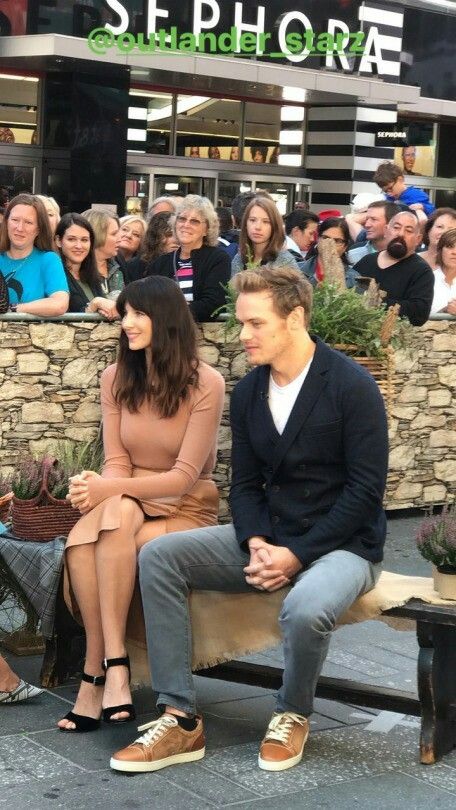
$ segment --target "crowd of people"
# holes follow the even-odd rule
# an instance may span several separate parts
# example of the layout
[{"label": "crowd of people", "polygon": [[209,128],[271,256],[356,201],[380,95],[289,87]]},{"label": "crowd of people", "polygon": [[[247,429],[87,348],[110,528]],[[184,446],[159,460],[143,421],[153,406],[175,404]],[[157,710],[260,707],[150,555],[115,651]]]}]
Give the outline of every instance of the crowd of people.
[{"label": "crowd of people", "polygon": [[[196,195],[155,199],[146,219],[96,210],[62,215],[53,200],[23,193],[8,203],[0,231],[0,275],[11,311],[49,317],[69,312],[95,312],[121,323],[118,360],[101,374],[104,459],[102,475],[86,469],[71,479],[69,499],[81,516],[68,538],[65,554],[65,594],[72,611],[84,624],[87,642],[84,672],[74,707],[57,725],[65,734],[95,731],[102,723],[124,723],[136,718],[130,690],[130,664],[126,649],[129,619],[140,602],[133,597],[140,586],[151,672],[161,715],[143,728],[139,738],[113,755],[110,767],[123,772],[146,772],[204,757],[203,719],[198,715],[191,671],[191,629],[187,596],[192,589],[267,594],[289,585],[280,617],[284,640],[284,681],[259,754],[259,767],[278,772],[300,762],[308,735],[315,688],[337,619],[358,596],[373,588],[379,576],[386,530],[382,504],[387,472],[387,427],[383,399],[368,372],[309,334],[313,287],[326,279],[319,249],[331,239],[350,287],[374,277],[386,295],[386,305],[400,304],[400,314],[416,326],[425,322],[431,311],[456,315],[456,209],[431,209],[422,197],[406,205],[398,173],[379,166],[375,179],[390,198],[359,198],[348,217],[318,214],[298,208],[283,218],[267,192],[240,194],[220,217],[208,199]],[[217,526],[218,494],[213,472],[225,393],[222,375],[199,358],[194,322],[216,318],[230,280],[235,292],[241,340],[253,369],[236,387],[231,397],[232,467],[231,506],[233,525]],[[33,698],[40,691],[20,680],[0,657],[0,704]]]},{"label": "crowd of people", "polygon": [[403,317],[420,326],[432,312],[454,314],[456,298],[452,268],[442,261],[443,233],[456,227],[456,209],[434,207],[423,190],[405,184],[402,168],[386,162],[377,168],[374,177],[382,194],[359,194],[355,199],[350,213],[343,217],[338,211],[318,214],[298,206],[282,218],[272,197],[265,191],[240,193],[231,206],[215,209],[208,199],[192,194],[182,197],[158,197],[151,205],[146,219],[136,214],[119,218],[111,212],[97,209],[61,215],[56,200],[40,195],[19,194],[5,207],[0,233],[0,310],[55,318],[67,312],[97,313],[110,320],[120,317],[115,302],[124,285],[153,274],[171,278],[179,285],[196,322],[214,319],[225,303],[225,289],[230,279],[243,269],[266,264],[299,268],[314,286],[324,280],[324,270],[318,249],[323,240],[331,239],[345,270],[347,287],[363,290],[365,278],[374,278],[386,294],[386,304],[399,303]]}]

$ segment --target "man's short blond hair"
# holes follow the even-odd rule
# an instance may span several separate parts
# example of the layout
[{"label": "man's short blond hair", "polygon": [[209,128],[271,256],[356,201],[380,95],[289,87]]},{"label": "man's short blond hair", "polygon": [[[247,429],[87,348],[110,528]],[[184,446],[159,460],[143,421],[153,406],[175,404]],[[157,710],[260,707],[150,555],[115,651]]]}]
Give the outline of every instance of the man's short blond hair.
[{"label": "man's short blond hair", "polygon": [[313,290],[312,286],[303,273],[292,267],[283,266],[279,268],[266,264],[260,267],[245,270],[238,273],[231,279],[231,284],[237,293],[267,292],[271,295],[274,309],[279,316],[285,318],[298,306],[303,307],[306,328],[310,324]]}]

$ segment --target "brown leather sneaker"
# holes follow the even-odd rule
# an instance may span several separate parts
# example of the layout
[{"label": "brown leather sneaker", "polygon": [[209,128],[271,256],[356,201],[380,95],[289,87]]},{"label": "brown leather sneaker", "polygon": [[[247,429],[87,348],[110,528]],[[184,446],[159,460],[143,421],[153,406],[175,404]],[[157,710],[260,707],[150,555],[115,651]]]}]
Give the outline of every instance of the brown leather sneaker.
[{"label": "brown leather sneaker", "polygon": [[118,771],[131,772],[148,772],[155,771],[170,765],[195,761],[203,758],[205,753],[205,742],[202,721],[201,717],[196,717],[197,723],[196,729],[192,731],[187,731],[181,727],[173,714],[165,713],[158,719],[139,727],[138,731],[146,732],[129,746],[115,753],[110,761],[110,767]]},{"label": "brown leather sneaker", "polygon": [[290,712],[274,713],[269,724],[266,734],[261,744],[258,762],[260,768],[269,771],[281,771],[292,767],[301,761],[305,744],[309,734],[309,724],[307,718],[298,714]]}]

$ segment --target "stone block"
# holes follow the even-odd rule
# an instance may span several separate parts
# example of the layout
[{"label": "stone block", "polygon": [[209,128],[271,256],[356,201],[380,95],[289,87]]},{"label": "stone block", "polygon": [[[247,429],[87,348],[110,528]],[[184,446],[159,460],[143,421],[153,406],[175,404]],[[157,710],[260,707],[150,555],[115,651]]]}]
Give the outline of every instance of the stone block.
[{"label": "stone block", "polygon": [[16,352],[12,349],[2,348],[4,349],[0,349],[0,368],[6,368],[15,365],[16,361]]},{"label": "stone block", "polygon": [[247,357],[244,351],[241,351],[237,356],[233,358],[231,365],[231,377],[237,381],[245,376],[248,371],[250,370],[250,366],[248,362]]},{"label": "stone block", "polygon": [[434,351],[451,352],[456,352],[456,334],[443,333],[434,335],[432,343],[432,347]]},{"label": "stone block", "polygon": [[415,449],[413,446],[401,445],[400,446],[393,448],[389,456],[389,470],[404,470],[409,468],[413,465],[415,458]]},{"label": "stone block", "polygon": [[445,447],[452,448],[456,447],[456,430],[436,430],[430,433],[430,437],[429,444],[431,448]]},{"label": "stone block", "polygon": [[87,427],[79,427],[69,427],[65,429],[65,437],[72,439],[76,441],[85,442],[91,441],[96,438],[97,434],[97,427],[95,426],[91,428]]},{"label": "stone block", "polygon": [[434,416],[431,414],[421,413],[411,422],[410,427],[411,430],[421,430],[427,428],[433,428],[442,427],[446,424],[446,419],[444,415]]},{"label": "stone block", "polygon": [[422,402],[427,399],[427,390],[425,386],[417,386],[409,384],[404,386],[398,397],[398,402],[403,403],[407,403]]},{"label": "stone block", "polygon": [[429,504],[434,503],[444,502],[446,500],[447,490],[445,486],[439,484],[435,484],[430,486],[424,487],[423,492],[423,498],[424,502]]},{"label": "stone block", "polygon": [[49,365],[50,361],[48,356],[42,352],[26,352],[18,354],[17,361],[19,372],[22,374],[47,373],[49,369]]},{"label": "stone block", "polygon": [[423,487],[421,484],[403,481],[395,491],[393,494],[393,498],[396,500],[402,500],[411,499],[412,501],[418,498],[422,495]]},{"label": "stone block", "polygon": [[446,364],[438,367],[438,375],[440,383],[452,387],[456,387],[456,364]]},{"label": "stone block", "polygon": [[202,361],[213,367],[216,367],[219,359],[219,350],[215,345],[211,344],[204,345],[199,345],[199,355]]},{"label": "stone block", "polygon": [[41,398],[43,391],[42,386],[37,384],[35,385],[32,384],[16,383],[11,380],[6,380],[0,387],[0,400],[7,401],[18,399],[35,400]]},{"label": "stone block", "polygon": [[51,424],[56,423],[60,423],[64,421],[64,414],[62,406],[60,404],[41,401],[35,401],[22,404],[22,421],[25,423],[47,423]]},{"label": "stone block", "polygon": [[46,351],[69,351],[73,346],[75,330],[72,326],[50,322],[37,324],[30,323],[30,334],[33,345]]},{"label": "stone block", "polygon": [[418,413],[418,407],[409,407],[397,405],[393,405],[390,410],[392,416],[400,420],[409,421],[415,418]]},{"label": "stone block", "polygon": [[94,422],[99,423],[101,418],[101,409],[99,403],[88,401],[83,401],[73,415],[73,420],[78,423],[92,423]]},{"label": "stone block", "polygon": [[394,364],[396,373],[401,374],[410,375],[415,367],[417,366],[417,361],[416,352],[410,350],[408,347],[404,349],[397,349],[394,353]]},{"label": "stone block", "polygon": [[446,388],[441,388],[429,391],[428,398],[428,402],[430,407],[446,407],[450,405],[452,397],[451,392]]},{"label": "stone block", "polygon": [[[117,341],[120,334],[120,323],[101,323],[94,328],[90,335],[90,342],[100,342]],[[88,336],[84,335],[84,339]]]},{"label": "stone block", "polygon": [[439,480],[447,482],[456,482],[456,459],[447,459],[442,461],[436,461],[434,464],[434,469],[435,477]]},{"label": "stone block", "polygon": [[64,368],[62,374],[62,386],[70,388],[80,388],[85,389],[96,381],[97,373],[97,367],[94,359],[78,358],[69,362]]},{"label": "stone block", "polygon": [[59,441],[57,438],[48,437],[40,439],[29,441],[29,448],[32,455],[38,458],[42,458],[44,456],[48,454],[54,455]]}]

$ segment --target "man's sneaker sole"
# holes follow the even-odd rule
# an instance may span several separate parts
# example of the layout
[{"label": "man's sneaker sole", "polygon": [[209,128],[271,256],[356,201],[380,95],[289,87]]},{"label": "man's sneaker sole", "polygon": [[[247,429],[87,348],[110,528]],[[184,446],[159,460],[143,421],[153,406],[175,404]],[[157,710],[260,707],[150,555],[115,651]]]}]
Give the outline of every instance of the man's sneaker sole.
[{"label": "man's sneaker sole", "polygon": [[202,759],[205,754],[205,747],[199,750],[186,752],[170,756],[160,760],[145,762],[133,762],[118,760],[113,757],[110,761],[110,768],[118,771],[140,773],[157,771],[168,766],[196,761]]}]

